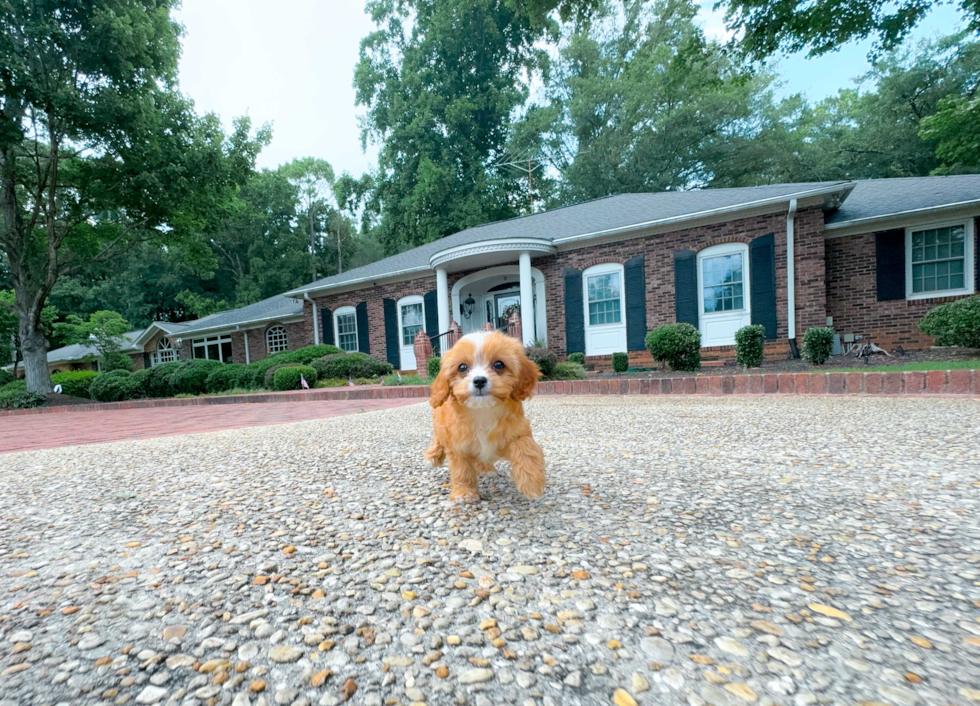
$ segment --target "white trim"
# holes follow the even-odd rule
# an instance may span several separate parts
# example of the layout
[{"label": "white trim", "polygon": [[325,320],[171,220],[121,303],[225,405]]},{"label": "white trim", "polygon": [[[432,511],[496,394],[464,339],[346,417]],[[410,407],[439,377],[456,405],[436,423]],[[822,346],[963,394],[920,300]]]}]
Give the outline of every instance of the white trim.
[{"label": "white trim", "polygon": [[[727,314],[733,318],[740,312],[743,319],[751,323],[751,296],[749,248],[746,243],[733,242],[716,245],[699,251],[696,258],[698,301],[698,312],[699,328],[702,338],[702,348],[735,345],[734,335],[730,341],[706,343],[706,315],[709,319],[725,318]],[[710,258],[732,255],[737,253],[742,255],[742,293],[743,305],[742,309],[717,312],[705,314],[704,307],[703,261]]]},{"label": "white trim", "polygon": [[[314,345],[320,345],[320,340],[318,313],[317,306],[315,301],[311,299],[308,295],[304,295],[304,300],[310,302],[313,326]],[[304,313],[304,321],[305,319],[305,311]]]},{"label": "white trim", "polygon": [[516,253],[525,252],[529,253],[533,252],[551,254],[557,250],[550,240],[538,238],[505,238],[474,242],[452,247],[438,252],[430,257],[430,267],[434,268],[457,259],[494,252],[505,252],[512,251]]},{"label": "white trim", "polygon": [[879,215],[826,224],[825,231],[841,230],[858,226],[862,226],[880,221],[886,221],[913,215],[937,214],[950,210],[975,206],[980,206],[980,198],[935,206],[931,206]]},{"label": "white trim", "polygon": [[197,348],[203,348],[205,352],[204,359],[210,360],[208,352],[208,346],[217,344],[219,349],[217,361],[223,362],[221,355],[221,350],[222,344],[227,343],[231,346],[233,345],[230,331],[228,334],[223,334],[206,337],[191,339],[191,360],[195,359],[194,350]]},{"label": "white trim", "polygon": [[[584,324],[586,356],[610,355],[617,352],[627,352],[628,343],[627,336],[627,309],[624,265],[619,263],[602,263],[585,269],[582,274]],[[619,291],[620,319],[618,323],[590,325],[588,278],[605,274],[619,274]],[[590,333],[595,331],[602,332],[619,333],[620,328],[622,335],[622,345],[598,349],[593,348],[590,343]]]},{"label": "white trim", "polygon": [[[359,333],[357,327],[357,314],[355,306],[344,306],[336,309],[333,313],[334,343],[335,346],[346,352],[355,352],[359,350]],[[354,316],[354,325],[355,345],[353,351],[348,351],[340,345],[340,335],[338,317],[347,315]]]},{"label": "white trim", "polygon": [[790,203],[787,215],[786,237],[787,259],[787,305],[788,339],[796,339],[795,291],[795,217],[797,209],[797,200],[793,199]]},{"label": "white trim", "polygon": [[424,332],[429,333],[425,327],[426,319],[424,297],[421,295],[408,295],[397,300],[396,305],[398,328],[399,358],[400,370],[408,370],[413,369],[417,366],[412,366],[406,367],[402,358],[402,352],[404,348],[412,348],[412,356],[414,359],[414,340],[409,344],[404,344],[403,339],[402,307],[407,305],[420,304],[422,313],[421,320],[421,327]]},{"label": "white trim", "polygon": [[282,295],[295,298],[307,293],[318,293],[356,284],[361,284],[365,282],[375,282],[386,281],[400,275],[423,272],[431,272],[432,268],[428,266],[420,266],[409,268],[357,278],[318,287],[306,287],[288,291]]},{"label": "white trim", "polygon": [[436,268],[436,284],[439,330],[436,334],[442,334],[448,332],[450,325],[450,300],[448,284],[448,276],[445,268]]},{"label": "white trim", "polygon": [[[289,350],[289,337],[288,330],[283,324],[276,324],[268,328],[265,332],[265,345],[267,355],[273,355],[279,353],[284,352]],[[277,332],[277,336],[279,339],[278,331],[281,331],[281,341],[282,347],[272,351],[272,344],[269,338],[273,332]],[[278,346],[279,341],[276,342]]]},{"label": "white trim", "polygon": [[[964,220],[945,221],[905,227],[905,265],[906,300],[919,300],[968,295],[974,294],[975,288],[975,247],[974,220],[971,218]],[[912,262],[912,233],[935,228],[951,227],[952,226],[964,226],[964,287],[960,288],[918,293],[913,293]]]},{"label": "white trim", "polygon": [[[451,291],[451,316],[462,328],[463,320],[461,312],[461,294],[464,288],[472,286],[475,282],[495,276],[508,276],[519,275],[519,265],[501,265],[477,271],[463,277],[455,282]],[[540,270],[532,266],[531,273],[534,284],[535,294],[538,304],[534,309],[536,338],[547,343],[547,315],[545,277]],[[485,305],[483,297],[478,297],[478,308]],[[513,283],[515,289],[519,289],[519,280]],[[479,313],[484,310],[478,309]]]},{"label": "white trim", "polygon": [[295,323],[302,322],[306,316],[302,313],[285,316],[272,316],[261,319],[250,320],[242,323],[233,323],[207,329],[199,329],[178,331],[168,335],[185,338],[198,337],[205,335],[210,336],[229,334],[241,330],[254,330],[272,322],[283,323]]}]

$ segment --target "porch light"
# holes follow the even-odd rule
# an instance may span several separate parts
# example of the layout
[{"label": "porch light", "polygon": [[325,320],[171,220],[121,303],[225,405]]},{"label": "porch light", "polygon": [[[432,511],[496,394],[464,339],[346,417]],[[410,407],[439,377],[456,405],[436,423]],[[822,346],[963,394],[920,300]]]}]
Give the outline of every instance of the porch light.
[{"label": "porch light", "polygon": [[465,319],[470,319],[475,309],[475,300],[470,293],[462,304],[462,314]]}]

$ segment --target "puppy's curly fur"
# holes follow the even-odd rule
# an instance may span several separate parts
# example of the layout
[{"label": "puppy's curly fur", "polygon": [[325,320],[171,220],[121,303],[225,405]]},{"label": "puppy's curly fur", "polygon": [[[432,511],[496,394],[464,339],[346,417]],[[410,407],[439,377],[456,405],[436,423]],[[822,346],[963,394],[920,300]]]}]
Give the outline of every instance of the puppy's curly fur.
[{"label": "puppy's curly fur", "polygon": [[425,459],[437,467],[448,461],[452,489],[450,500],[479,501],[478,476],[495,471],[493,464],[499,459],[508,460],[517,489],[528,498],[540,498],[545,485],[543,452],[531,435],[530,423],[524,415],[522,402],[532,396],[540,374],[537,366],[527,358],[519,341],[497,332],[485,332],[464,336],[442,359],[440,371],[431,388],[430,404],[433,408],[434,439],[424,455]]}]

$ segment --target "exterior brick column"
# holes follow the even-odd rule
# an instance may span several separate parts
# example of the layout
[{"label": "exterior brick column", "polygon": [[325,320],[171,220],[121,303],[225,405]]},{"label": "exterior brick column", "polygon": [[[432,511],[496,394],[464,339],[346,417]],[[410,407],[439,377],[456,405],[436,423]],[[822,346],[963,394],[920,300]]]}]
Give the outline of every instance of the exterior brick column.
[{"label": "exterior brick column", "polygon": [[414,341],[414,352],[416,359],[417,374],[422,377],[427,377],[427,362],[432,356],[432,347],[430,339],[424,330],[419,330]]}]

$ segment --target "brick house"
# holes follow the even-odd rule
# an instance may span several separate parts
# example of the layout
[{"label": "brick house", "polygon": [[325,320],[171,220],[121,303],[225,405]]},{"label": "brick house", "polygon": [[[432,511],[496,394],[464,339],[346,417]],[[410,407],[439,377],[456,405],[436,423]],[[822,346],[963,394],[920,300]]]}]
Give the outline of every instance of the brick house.
[{"label": "brick house", "polygon": [[750,323],[765,326],[768,357],[795,355],[806,328],[831,325],[845,344],[859,337],[887,349],[928,347],[932,343],[916,326],[930,307],[977,292],[980,275],[976,254],[977,222],[980,217],[980,175],[783,184],[754,187],[619,195],[469,229],[339,275],[332,276],[250,306],[182,324],[155,323],[134,337],[132,354],[139,368],[165,359],[203,357],[245,363],[273,352],[323,342],[372,354],[405,371],[417,368],[413,344],[419,329],[437,342],[455,320],[464,334],[504,323],[513,311],[519,314],[524,342],[545,344],[561,357],[580,351],[601,369],[615,352],[628,351],[633,366],[653,364],[643,343],[648,330],[665,323],[687,321],[701,329],[704,359],[732,360],[735,330]]}]

